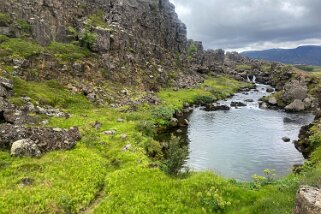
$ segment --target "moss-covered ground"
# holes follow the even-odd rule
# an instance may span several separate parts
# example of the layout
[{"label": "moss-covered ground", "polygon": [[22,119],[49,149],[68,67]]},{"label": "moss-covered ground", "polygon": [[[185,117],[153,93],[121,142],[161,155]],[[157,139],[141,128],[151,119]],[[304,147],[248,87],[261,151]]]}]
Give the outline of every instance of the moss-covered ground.
[{"label": "moss-covered ground", "polygon": [[[80,212],[93,213],[290,213],[294,205],[295,193],[301,183],[315,183],[321,174],[320,168],[316,167],[319,159],[319,155],[313,155],[314,164],[307,166],[307,172],[300,175],[291,175],[283,179],[276,181],[265,179],[258,179],[252,183],[239,183],[234,180],[227,180],[210,172],[195,173],[191,172],[181,177],[170,177],[157,167],[160,158],[149,157],[149,151],[158,149],[158,143],[152,137],[153,123],[165,123],[167,117],[159,118],[157,112],[165,108],[170,112],[181,109],[186,102],[192,103],[200,100],[221,99],[233,93],[239,88],[248,85],[224,77],[208,78],[204,83],[193,89],[184,89],[180,90],[166,89],[159,92],[158,96],[162,102],[158,105],[140,105],[137,111],[125,113],[123,108],[104,108],[96,107],[80,95],[73,95],[57,83],[52,81],[39,83],[33,82],[27,82],[18,78],[14,79],[15,85],[13,100],[17,99],[22,96],[29,96],[33,102],[45,102],[61,108],[73,115],[69,119],[51,118],[48,126],[67,128],[73,126],[80,126],[83,138],[72,151],[57,151],[46,154],[39,158],[17,158],[11,157],[8,151],[0,151],[0,213],[76,213]],[[102,133],[107,130],[116,130],[116,134],[111,137]],[[97,130],[92,125],[98,120],[103,126]],[[30,185],[23,184],[25,179],[32,180]],[[128,150],[123,149],[127,145],[132,145]],[[125,122],[117,122],[120,117]],[[317,149],[315,154],[321,153]],[[96,199],[99,203],[95,204]]]}]

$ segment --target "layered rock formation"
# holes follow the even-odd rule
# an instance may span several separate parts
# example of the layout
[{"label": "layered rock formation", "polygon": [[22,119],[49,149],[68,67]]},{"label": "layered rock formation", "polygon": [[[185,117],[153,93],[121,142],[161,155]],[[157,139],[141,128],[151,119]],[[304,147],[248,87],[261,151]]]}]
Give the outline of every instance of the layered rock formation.
[{"label": "layered rock formation", "polygon": [[[45,45],[53,41],[69,41],[71,36],[70,27],[80,31],[87,30],[97,35],[97,43],[93,45],[93,49],[100,53],[113,52],[118,52],[118,57],[123,58],[130,48],[138,55],[147,56],[151,56],[155,58],[161,58],[165,49],[174,52],[184,53],[186,46],[186,28],[184,24],[180,22],[175,12],[174,6],[167,0],[73,0],[69,1],[53,0],[40,0],[36,1],[30,0],[0,0],[0,11],[9,14],[14,18],[26,20],[31,24],[31,34],[34,39],[41,44]],[[94,19],[101,13],[104,23],[90,23],[90,16]]]}]

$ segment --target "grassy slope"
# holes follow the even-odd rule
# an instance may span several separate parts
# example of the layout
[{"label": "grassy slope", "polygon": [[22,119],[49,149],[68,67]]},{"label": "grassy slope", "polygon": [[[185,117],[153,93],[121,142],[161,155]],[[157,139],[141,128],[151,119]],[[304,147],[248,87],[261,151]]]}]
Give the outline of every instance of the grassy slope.
[{"label": "grassy slope", "polygon": [[[213,212],[236,213],[290,213],[293,206],[295,192],[302,178],[291,176],[274,184],[261,187],[258,183],[246,184],[226,180],[209,172],[193,173],[185,178],[171,178],[157,168],[147,167],[153,160],[148,158],[144,149],[153,139],[143,134],[137,130],[137,126],[146,120],[154,121],[152,114],[153,109],[160,106],[141,106],[137,112],[127,113],[122,113],[120,109],[98,108],[92,105],[88,101],[77,95],[72,95],[67,91],[51,82],[43,83],[26,82],[16,79],[19,85],[15,90],[15,98],[24,95],[30,96],[34,101],[44,99],[50,103],[55,103],[74,115],[67,120],[54,118],[50,120],[50,126],[56,126],[65,128],[76,125],[81,127],[83,138],[74,150],[51,152],[38,159],[24,158],[13,158],[6,152],[0,152],[0,200],[0,213],[56,213],[60,212],[75,213],[86,207],[95,200],[98,193],[102,196],[100,203],[92,211],[96,213],[194,213]],[[161,91],[158,95],[162,101],[162,105],[174,110],[182,107],[184,102],[192,102],[200,96],[212,96],[220,98],[232,93],[244,84],[222,77],[214,79],[210,79],[195,89],[187,89],[176,91],[169,89]],[[34,180],[32,185],[24,187],[20,184],[22,178],[30,178]],[[103,135],[102,130],[116,129],[118,133],[114,136]],[[100,130],[96,130],[90,125],[97,120],[104,124]],[[123,151],[123,147],[128,144],[133,145],[129,151]],[[128,134],[128,139],[122,139],[120,134]],[[117,122],[117,118],[124,118],[125,122],[121,123]],[[321,175],[319,171],[312,175]],[[48,90],[50,93],[41,93]]]}]

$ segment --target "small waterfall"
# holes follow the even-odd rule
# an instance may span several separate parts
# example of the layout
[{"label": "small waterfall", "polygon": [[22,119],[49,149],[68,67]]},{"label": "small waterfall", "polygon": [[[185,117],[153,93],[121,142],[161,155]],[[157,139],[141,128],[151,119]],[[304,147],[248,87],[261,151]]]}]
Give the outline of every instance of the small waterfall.
[{"label": "small waterfall", "polygon": [[257,76],[253,75],[252,82],[255,83],[256,83],[256,77]]},{"label": "small waterfall", "polygon": [[250,82],[252,81],[250,79],[248,75],[247,77],[247,81]]},{"label": "small waterfall", "polygon": [[[256,83],[256,76],[254,75],[249,77],[248,75],[247,78],[248,83],[249,82]],[[251,77],[251,78],[250,79],[250,77]]]}]

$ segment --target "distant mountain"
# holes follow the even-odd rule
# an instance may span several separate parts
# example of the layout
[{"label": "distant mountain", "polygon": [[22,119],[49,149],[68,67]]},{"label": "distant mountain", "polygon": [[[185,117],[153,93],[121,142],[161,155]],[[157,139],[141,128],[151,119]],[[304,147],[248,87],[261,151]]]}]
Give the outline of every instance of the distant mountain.
[{"label": "distant mountain", "polygon": [[309,45],[311,46],[299,46],[298,48],[292,49],[274,49],[259,51],[250,51],[242,52],[241,55],[254,59],[261,59],[278,62],[289,64],[299,64],[316,65],[321,66],[321,46],[313,46]]}]

